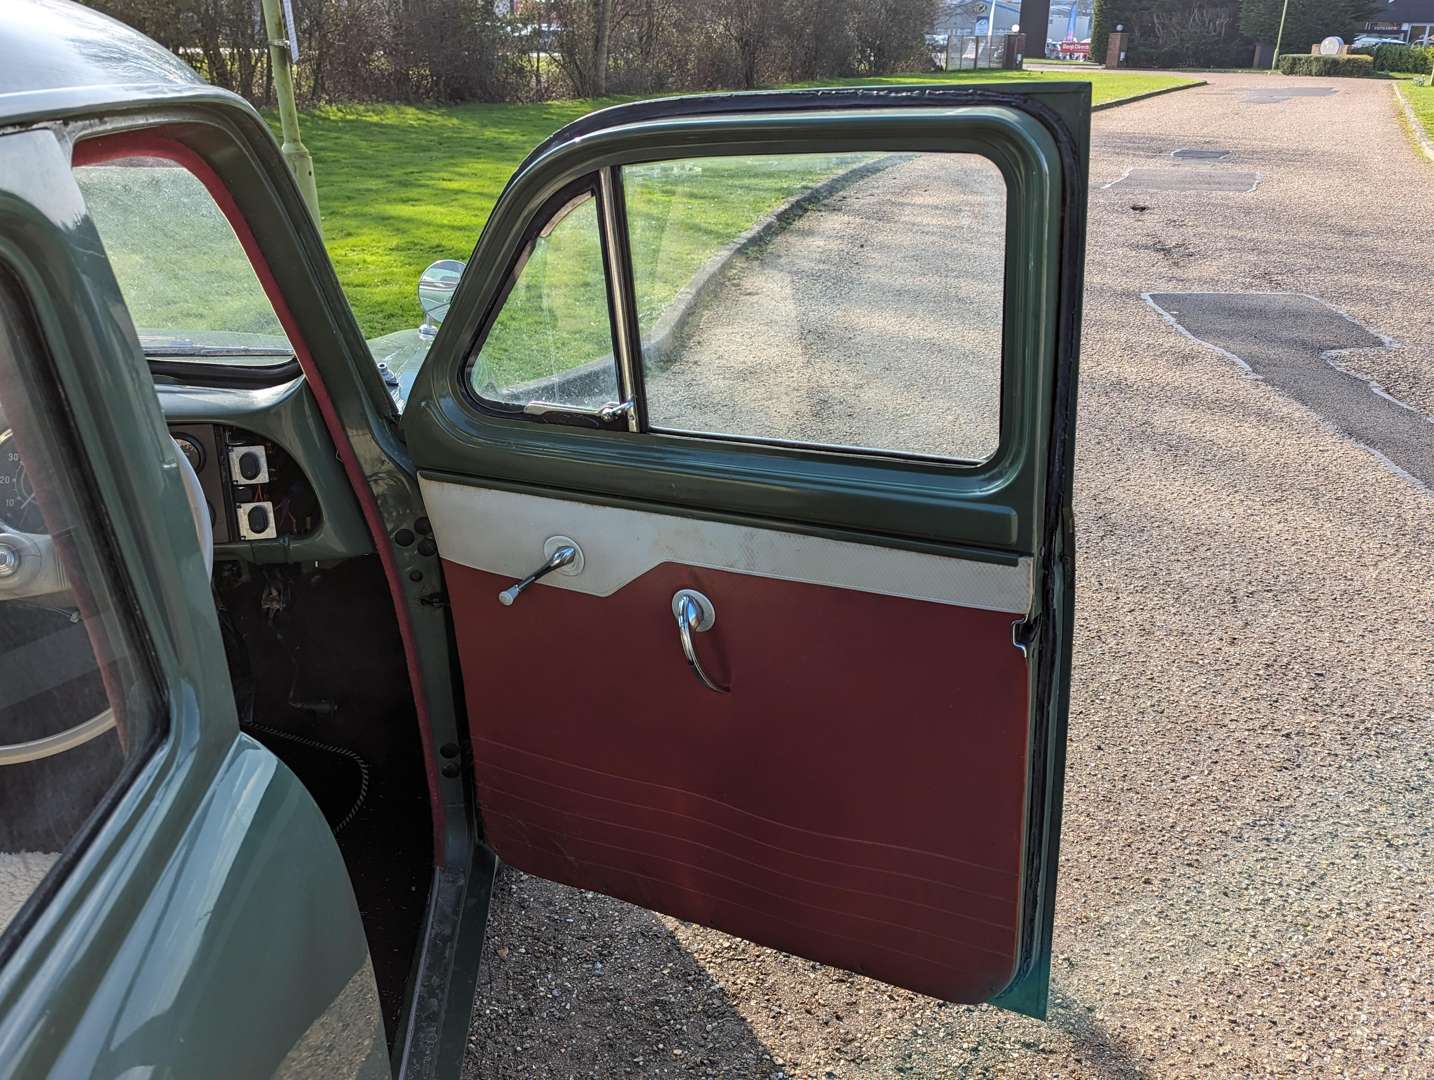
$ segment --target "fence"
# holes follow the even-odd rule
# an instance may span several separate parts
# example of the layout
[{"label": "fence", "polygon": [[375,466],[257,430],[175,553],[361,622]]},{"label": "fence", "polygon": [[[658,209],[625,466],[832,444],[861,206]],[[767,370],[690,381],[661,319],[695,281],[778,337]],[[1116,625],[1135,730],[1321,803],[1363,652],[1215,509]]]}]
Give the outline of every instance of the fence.
[{"label": "fence", "polygon": [[933,63],[939,70],[950,70],[996,69],[1005,67],[1008,35],[982,36],[948,34],[943,44],[938,44],[932,54]]}]

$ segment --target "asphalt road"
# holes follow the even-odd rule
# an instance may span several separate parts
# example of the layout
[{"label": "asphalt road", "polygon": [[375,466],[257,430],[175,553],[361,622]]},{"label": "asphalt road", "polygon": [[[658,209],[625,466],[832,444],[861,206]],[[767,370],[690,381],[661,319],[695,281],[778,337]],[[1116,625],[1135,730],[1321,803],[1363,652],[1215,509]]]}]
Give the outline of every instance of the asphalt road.
[{"label": "asphalt road", "polygon": [[[940,1076],[1427,1076],[1434,1072],[1434,559],[1434,495],[1273,381],[1253,377],[1235,356],[1182,335],[1142,295],[1279,291],[1314,296],[1397,343],[1339,353],[1338,363],[1426,413],[1434,413],[1434,273],[1427,232],[1434,215],[1434,168],[1410,148],[1387,83],[1213,75],[1209,86],[1097,114],[1077,468],[1078,612],[1068,782],[1055,945],[1054,1010],[1046,1025],[986,1008],[953,1008],[592,896],[506,873],[500,881],[470,1045],[467,1076],[935,1077]],[[1232,149],[1215,168],[1259,173],[1254,191],[1178,191],[1097,185],[1165,166],[1180,147]],[[1280,90],[1335,88],[1323,97]]]}]

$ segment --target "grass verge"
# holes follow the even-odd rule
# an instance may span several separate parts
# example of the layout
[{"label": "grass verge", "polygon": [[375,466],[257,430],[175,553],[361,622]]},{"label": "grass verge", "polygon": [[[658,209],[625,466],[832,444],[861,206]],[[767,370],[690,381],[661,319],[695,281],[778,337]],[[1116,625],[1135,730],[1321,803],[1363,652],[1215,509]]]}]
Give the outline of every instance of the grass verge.
[{"label": "grass verge", "polygon": [[[638,324],[644,340],[682,289],[711,257],[778,206],[875,155],[805,154],[763,158],[759,164],[748,158],[709,159],[696,163],[655,163],[624,170]],[[546,379],[605,357],[612,347],[596,208],[590,200],[565,216],[548,236],[538,239],[482,348],[475,374],[475,389],[489,397],[505,398],[504,389],[535,379]],[[599,397],[606,401],[617,391],[614,385]]]},{"label": "grass verge", "polygon": [[[320,107],[302,115],[303,136],[314,155],[326,242],[340,278],[367,337],[416,326],[419,316],[414,292],[419,274],[436,258],[467,258],[507,178],[531,148],[560,127],[594,109],[629,99],[612,98],[520,104],[421,107],[394,105]],[[1106,103],[1196,81],[1176,76],[1106,71],[983,71],[906,75],[864,80],[833,80],[808,85],[909,85],[937,82],[1033,83],[1047,81],[1090,82],[1094,104]],[[744,200],[740,214],[748,219],[708,223],[736,235],[791,193],[784,188],[757,202]],[[673,264],[690,264],[697,251]]]},{"label": "grass verge", "polygon": [[1426,139],[1434,143],[1434,79],[1425,85],[1420,85],[1412,80],[1401,81],[1399,90],[1408,103],[1416,121],[1422,129]]}]

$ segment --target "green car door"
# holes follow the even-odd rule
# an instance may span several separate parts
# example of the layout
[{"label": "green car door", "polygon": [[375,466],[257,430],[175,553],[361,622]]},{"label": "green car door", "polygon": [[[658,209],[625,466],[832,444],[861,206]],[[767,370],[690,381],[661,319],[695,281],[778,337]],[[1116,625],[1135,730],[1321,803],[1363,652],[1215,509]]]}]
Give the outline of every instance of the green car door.
[{"label": "green car door", "polygon": [[193,474],[169,437],[138,342],[71,170],[63,132],[43,127],[0,136],[0,943],[0,1076],[384,1076],[388,1058],[363,926],[334,836],[309,794],[273,754],[240,733],[209,581],[207,517],[191,511]]},{"label": "green car door", "polygon": [[[126,102],[104,83],[101,127],[158,153],[143,129],[160,123],[197,146],[272,270],[272,288],[306,330],[305,379],[333,408],[399,619],[422,733],[437,860],[422,949],[394,1055],[416,1074],[458,1069],[493,859],[924,993],[1043,1015],[1047,1004],[1073,607],[1071,488],[1089,113],[1088,87],[866,89],[716,96],[635,104],[587,116],[534,150],[499,200],[398,419],[261,120],[239,102],[186,86]],[[0,1075],[379,1076],[391,1071],[368,943],[334,835],[300,781],[239,729],[209,577],[206,520],[156,402],[154,383],[72,170],[71,138],[94,138],[96,121],[61,91],[29,128],[0,136],[0,715]]]},{"label": "green car door", "polygon": [[515,867],[955,1002],[992,1002],[1037,1016],[1045,1014],[1064,759],[1074,559],[1070,502],[1089,113],[1088,86],[1059,84],[1031,92],[933,87],[772,92],[638,103],[594,114],[553,135],[514,174],[467,265],[402,417],[440,556],[466,694],[475,786],[487,844]]}]

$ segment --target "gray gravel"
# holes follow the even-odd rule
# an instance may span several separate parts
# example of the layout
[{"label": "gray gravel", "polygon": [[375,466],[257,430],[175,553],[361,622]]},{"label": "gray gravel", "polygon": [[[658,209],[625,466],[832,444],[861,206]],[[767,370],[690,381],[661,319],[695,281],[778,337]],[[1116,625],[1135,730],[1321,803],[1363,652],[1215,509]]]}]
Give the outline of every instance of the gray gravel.
[{"label": "gray gravel", "polygon": [[646,396],[652,423],[658,427],[781,438],[817,444],[876,447],[980,461],[994,453],[998,435],[1002,286],[1006,203],[1003,178],[993,164],[977,157],[925,154],[866,178],[810,209],[771,241],[734,259],[691,320],[671,366],[649,378]]},{"label": "gray gravel", "polygon": [[1210,75],[1211,86],[1097,114],[1093,180],[1111,181],[1133,167],[1159,167],[1175,147],[1232,147],[1231,166],[1262,173],[1254,193],[1141,193],[1093,190],[1077,482],[1079,590],[1069,773],[1050,1023],[940,1004],[619,904],[505,872],[500,882],[468,1059],[468,1077],[668,1076],[823,1077],[1280,1075],[1425,1077],[1434,1072],[1434,839],[1434,572],[1434,499],[1277,391],[1164,324],[1140,293],[1247,289],[1310,292],[1405,346],[1344,356],[1402,398],[1434,412],[1434,344],[1427,223],[1434,220],[1434,169],[1409,146],[1388,83],[1330,80],[1338,94],[1258,103],[1242,92],[1256,77]]}]

